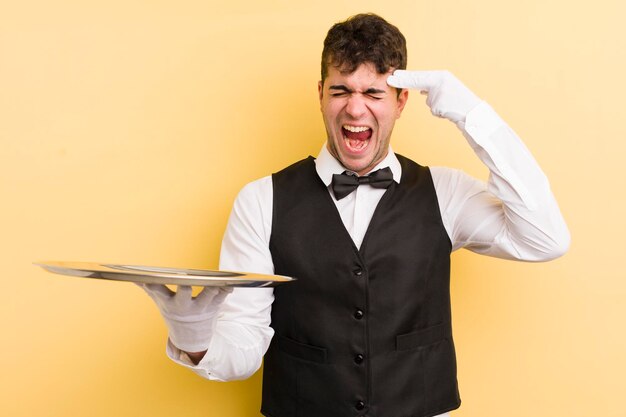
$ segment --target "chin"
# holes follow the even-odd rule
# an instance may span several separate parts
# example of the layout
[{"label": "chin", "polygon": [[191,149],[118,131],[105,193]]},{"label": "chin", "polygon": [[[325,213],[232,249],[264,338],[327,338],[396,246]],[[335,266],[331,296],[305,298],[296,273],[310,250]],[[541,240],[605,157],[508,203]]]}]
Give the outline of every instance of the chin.
[{"label": "chin", "polygon": [[364,161],[353,161],[351,162],[343,160],[341,162],[343,166],[352,171],[357,173],[361,173],[361,172],[370,168],[371,168],[371,164]]}]

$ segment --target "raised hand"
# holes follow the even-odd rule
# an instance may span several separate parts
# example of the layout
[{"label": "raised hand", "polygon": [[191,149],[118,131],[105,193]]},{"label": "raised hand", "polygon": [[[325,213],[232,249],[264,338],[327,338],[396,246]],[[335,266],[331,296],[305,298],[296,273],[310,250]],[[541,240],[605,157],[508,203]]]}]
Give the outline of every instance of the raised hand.
[{"label": "raised hand", "polygon": [[388,77],[387,82],[391,87],[401,88],[416,89],[427,95],[426,103],[430,108],[433,115],[447,119],[455,123],[464,122],[468,113],[482,101],[449,71],[442,70],[432,71],[418,71],[396,70],[392,75]]}]

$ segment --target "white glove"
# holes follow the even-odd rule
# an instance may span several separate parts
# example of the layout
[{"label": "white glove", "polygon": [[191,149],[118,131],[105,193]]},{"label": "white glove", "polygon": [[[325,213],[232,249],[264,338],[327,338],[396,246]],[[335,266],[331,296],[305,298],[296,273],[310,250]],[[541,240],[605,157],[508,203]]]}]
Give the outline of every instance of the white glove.
[{"label": "white glove", "polygon": [[430,108],[433,115],[445,118],[455,123],[464,122],[467,115],[471,110],[481,103],[481,100],[450,72],[445,70],[437,71],[416,71],[396,70],[392,75],[388,77],[387,82],[391,87],[417,89],[428,96],[426,102]]},{"label": "white glove", "polygon": [[207,350],[216,325],[220,307],[228,294],[232,292],[232,288],[210,287],[205,287],[196,297],[192,297],[192,286],[178,286],[177,292],[172,291],[164,285],[152,284],[139,284],[154,301],[159,309],[167,325],[171,342],[179,349],[186,352],[201,352]]}]

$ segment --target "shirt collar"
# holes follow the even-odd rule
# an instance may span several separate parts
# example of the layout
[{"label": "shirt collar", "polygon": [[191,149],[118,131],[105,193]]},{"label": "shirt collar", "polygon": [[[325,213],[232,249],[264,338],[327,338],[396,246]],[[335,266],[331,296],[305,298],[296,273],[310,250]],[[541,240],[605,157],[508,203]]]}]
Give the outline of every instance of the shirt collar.
[{"label": "shirt collar", "polygon": [[[327,187],[331,184],[333,174],[340,174],[347,170],[335,157],[331,155],[327,148],[326,143],[325,142],[316,160],[315,161],[317,174]],[[383,168],[389,167],[393,174],[393,178],[396,183],[400,182],[402,172],[400,163],[392,149],[389,145],[388,153],[386,157],[369,171],[371,172]]]}]

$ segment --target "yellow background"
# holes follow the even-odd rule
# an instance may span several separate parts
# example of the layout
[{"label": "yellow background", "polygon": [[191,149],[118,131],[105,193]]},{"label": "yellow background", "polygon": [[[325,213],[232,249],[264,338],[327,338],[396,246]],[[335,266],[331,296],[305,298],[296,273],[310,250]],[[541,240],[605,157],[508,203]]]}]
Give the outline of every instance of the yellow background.
[{"label": "yellow background", "polygon": [[[322,41],[331,24],[361,11],[377,12],[402,29],[409,42],[410,69],[449,69],[497,110],[524,140],[547,173],[574,238],[568,255],[548,264],[513,263],[460,252],[453,257],[453,310],[463,404],[455,417],[548,416],[624,416],[626,334],[624,330],[626,284],[622,249],[626,208],[624,193],[626,34],[622,1],[574,2],[567,0],[398,1],[394,2],[321,0],[297,4],[292,1],[146,1],[4,1],[0,6],[0,215],[2,301],[0,305],[0,416],[259,416],[260,373],[245,382],[209,383],[169,361],[164,354],[166,330],[154,305],[139,289],[128,283],[86,280],[49,274],[30,264],[35,260],[49,259],[217,268],[220,241],[233,199],[243,185],[320,149],[325,136],[316,92]],[[428,165],[452,165],[484,179],[488,174],[452,124],[432,117],[419,94],[413,93],[392,140],[395,150]]]}]

